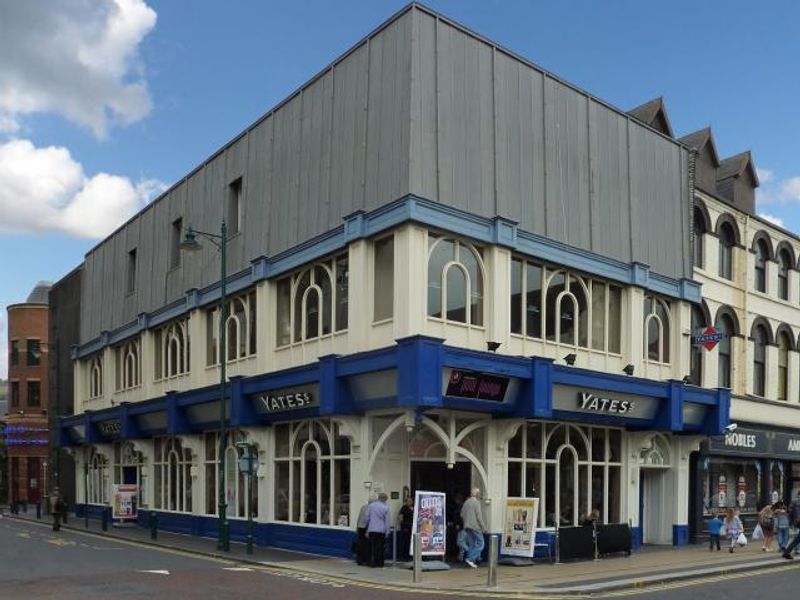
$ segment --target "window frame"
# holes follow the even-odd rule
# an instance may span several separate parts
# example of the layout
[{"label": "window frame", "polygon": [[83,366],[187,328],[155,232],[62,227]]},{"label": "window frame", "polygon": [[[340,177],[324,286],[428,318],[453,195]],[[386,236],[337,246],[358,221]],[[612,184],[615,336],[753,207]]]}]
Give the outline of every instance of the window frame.
[{"label": "window frame", "polygon": [[[674,329],[672,324],[671,303],[665,299],[653,294],[646,294],[644,298],[644,319],[643,323],[644,347],[644,358],[646,362],[664,365],[671,365],[671,349],[672,333]],[[658,355],[655,359],[650,357],[650,348],[651,344],[649,326],[653,319],[657,325],[657,343]],[[659,305],[666,316],[666,324],[658,312]]]},{"label": "window frame", "polygon": [[[486,271],[483,258],[483,248],[457,237],[451,237],[428,232],[428,241],[426,267],[426,315],[428,319],[446,323],[454,323],[481,329],[485,329]],[[451,269],[456,269],[464,278],[464,295],[463,300],[464,320],[451,318],[448,314],[450,310],[448,303],[449,274]],[[434,280],[431,273],[431,262],[439,244],[452,243],[453,253],[443,264],[441,272]],[[468,268],[461,258],[462,248],[466,250],[475,262],[477,267],[476,274],[478,281],[473,282]],[[439,307],[438,316],[432,309],[430,301],[432,293],[436,294],[438,289]],[[438,288],[434,284],[438,281]],[[473,294],[474,289],[478,292]]]}]

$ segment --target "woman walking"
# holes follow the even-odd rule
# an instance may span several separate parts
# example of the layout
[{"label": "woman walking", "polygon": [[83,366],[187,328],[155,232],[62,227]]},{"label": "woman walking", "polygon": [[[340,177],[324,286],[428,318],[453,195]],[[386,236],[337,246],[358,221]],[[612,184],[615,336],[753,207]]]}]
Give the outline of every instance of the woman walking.
[{"label": "woman walking", "polygon": [[763,533],[763,538],[762,551],[771,550],[771,545],[775,535],[775,522],[773,509],[772,505],[768,504],[760,511],[758,521]]},{"label": "woman walking", "polygon": [[780,552],[784,552],[788,544],[790,523],[789,516],[785,503],[783,501],[779,501],[774,506],[774,510],[773,512],[778,544]]},{"label": "woman walking", "polygon": [[736,515],[733,508],[728,508],[726,514],[723,526],[725,530],[726,534],[730,541],[729,553],[734,553],[734,548],[737,543],[739,536],[743,531],[742,523],[738,515]]}]

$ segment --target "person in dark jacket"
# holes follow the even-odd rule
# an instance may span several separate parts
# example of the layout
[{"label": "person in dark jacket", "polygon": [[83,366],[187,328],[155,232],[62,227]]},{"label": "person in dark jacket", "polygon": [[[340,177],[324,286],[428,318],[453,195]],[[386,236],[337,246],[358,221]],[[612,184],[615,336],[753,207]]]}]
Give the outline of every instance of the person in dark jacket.
[{"label": "person in dark jacket", "polygon": [[410,495],[406,497],[404,503],[399,512],[400,549],[400,556],[406,559],[410,559],[410,544],[412,532],[414,509],[414,498]]},{"label": "person in dark jacket", "polygon": [[793,500],[792,500],[788,511],[793,525],[798,528],[798,532],[793,540],[785,549],[782,555],[784,558],[789,560],[793,559],[793,552],[800,542],[800,490],[796,496]]}]

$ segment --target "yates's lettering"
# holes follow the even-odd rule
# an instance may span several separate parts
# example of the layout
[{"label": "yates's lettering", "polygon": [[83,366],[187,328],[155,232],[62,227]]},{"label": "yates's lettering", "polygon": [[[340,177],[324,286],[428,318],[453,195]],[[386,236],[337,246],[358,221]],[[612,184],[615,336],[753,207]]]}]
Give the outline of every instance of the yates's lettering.
[{"label": "yates's lettering", "polygon": [[303,391],[298,392],[275,394],[259,394],[254,397],[258,412],[265,413],[269,413],[306,408],[316,406],[314,396],[311,392]]},{"label": "yates's lettering", "polygon": [[588,392],[581,392],[579,395],[579,404],[581,409],[590,411],[623,415],[630,413],[635,407],[635,402],[626,400],[622,400],[600,397]]}]

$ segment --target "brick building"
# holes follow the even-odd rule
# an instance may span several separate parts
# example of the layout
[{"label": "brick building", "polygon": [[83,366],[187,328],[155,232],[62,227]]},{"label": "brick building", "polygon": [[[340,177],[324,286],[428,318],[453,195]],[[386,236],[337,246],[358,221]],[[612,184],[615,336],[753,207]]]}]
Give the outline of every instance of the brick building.
[{"label": "brick building", "polygon": [[48,429],[47,410],[48,382],[48,295],[51,284],[39,282],[24,303],[9,305],[8,310],[9,369],[8,402],[5,429],[8,460],[9,486],[9,502],[36,503],[46,496],[46,487],[48,447],[47,433]]}]

